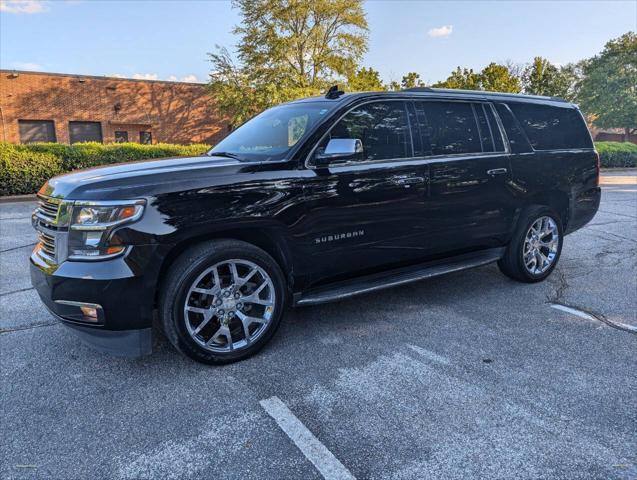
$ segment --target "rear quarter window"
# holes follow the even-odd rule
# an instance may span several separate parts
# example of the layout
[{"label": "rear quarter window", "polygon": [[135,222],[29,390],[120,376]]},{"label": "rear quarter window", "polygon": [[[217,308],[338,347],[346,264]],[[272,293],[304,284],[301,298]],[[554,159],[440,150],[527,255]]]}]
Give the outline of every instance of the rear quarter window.
[{"label": "rear quarter window", "polygon": [[522,104],[510,103],[509,107],[516,117],[526,134],[532,146],[536,150],[568,149],[577,148],[593,148],[592,142],[584,121],[579,111],[571,107],[561,107],[533,104]]}]

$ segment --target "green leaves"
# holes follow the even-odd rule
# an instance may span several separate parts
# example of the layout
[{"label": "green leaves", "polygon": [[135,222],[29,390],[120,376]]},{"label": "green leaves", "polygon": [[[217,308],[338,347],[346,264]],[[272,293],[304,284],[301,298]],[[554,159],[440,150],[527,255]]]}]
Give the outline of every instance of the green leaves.
[{"label": "green leaves", "polygon": [[637,167],[637,145],[629,142],[596,142],[595,147],[599,153],[601,166],[605,168],[632,168]]},{"label": "green leaves", "polygon": [[45,181],[54,176],[73,170],[96,166],[155,158],[199,155],[210,149],[210,145],[200,144],[184,145],[162,144],[145,145],[134,143],[123,143],[103,144],[94,142],[78,143],[71,145],[52,143],[37,143],[22,145],[16,145],[0,142],[0,196],[35,193]]},{"label": "green leaves", "polygon": [[494,63],[491,63],[479,73],[476,73],[471,69],[457,67],[445,81],[434,84],[434,87],[441,88],[460,89],[518,93],[522,90],[519,78],[511,72],[508,66]]},{"label": "green leaves", "polygon": [[357,91],[380,91],[387,90],[387,87],[382,83],[379,72],[371,68],[362,68],[355,72],[354,74],[350,75],[347,82],[348,90],[356,92]]},{"label": "green leaves", "polygon": [[235,0],[233,5],[240,10],[242,21],[233,31],[240,38],[237,48],[238,64],[234,63],[227,50],[219,47],[209,55],[213,66],[210,89],[218,108],[227,115],[236,127],[260,111],[276,104],[302,97],[321,94],[331,85],[354,75],[359,61],[367,50],[367,23],[361,0]]},{"label": "green leaves", "polygon": [[623,128],[627,133],[637,128],[637,35],[633,32],[628,32],[619,38],[609,41],[602,52],[588,61],[583,68],[584,77],[579,90],[578,100],[582,109],[593,115],[595,125],[601,128]]}]

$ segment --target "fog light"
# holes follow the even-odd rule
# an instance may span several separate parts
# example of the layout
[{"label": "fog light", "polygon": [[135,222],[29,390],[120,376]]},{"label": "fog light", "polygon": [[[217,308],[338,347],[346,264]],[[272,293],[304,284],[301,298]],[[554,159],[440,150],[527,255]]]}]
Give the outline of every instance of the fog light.
[{"label": "fog light", "polygon": [[55,303],[59,305],[58,315],[66,319],[75,321],[99,324],[103,323],[104,319],[104,315],[102,307],[98,304],[63,300],[55,300]]},{"label": "fog light", "polygon": [[97,309],[93,307],[81,306],[80,309],[82,313],[87,320],[97,322],[98,318],[98,316]]}]

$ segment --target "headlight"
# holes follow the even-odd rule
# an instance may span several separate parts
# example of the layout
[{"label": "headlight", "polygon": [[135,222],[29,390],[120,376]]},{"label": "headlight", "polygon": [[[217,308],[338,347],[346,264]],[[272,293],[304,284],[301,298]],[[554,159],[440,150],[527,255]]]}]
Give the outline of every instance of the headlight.
[{"label": "headlight", "polygon": [[112,236],[114,228],[123,224],[133,222],[141,218],[144,210],[144,200],[134,200],[132,201],[95,202],[75,202],[73,208],[70,220],[69,231],[68,249],[69,259],[74,260],[100,259],[109,258],[122,253],[126,247],[120,244]]}]

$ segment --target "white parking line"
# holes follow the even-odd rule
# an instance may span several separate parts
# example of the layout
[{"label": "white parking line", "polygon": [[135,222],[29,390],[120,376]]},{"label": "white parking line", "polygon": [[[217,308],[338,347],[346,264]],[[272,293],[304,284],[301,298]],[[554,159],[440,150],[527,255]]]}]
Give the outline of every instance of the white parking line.
[{"label": "white parking line", "polygon": [[424,357],[432,361],[445,365],[450,365],[450,361],[446,358],[435,353],[418,346],[409,344],[407,346],[412,350]]},{"label": "white parking line", "polygon": [[261,400],[260,404],[271,417],[276,421],[279,426],[295,444],[305,456],[317,469],[326,480],[339,479],[356,480],[346,467],[318,440],[288,408],[276,395],[268,399]]},{"label": "white parking line", "polygon": [[551,307],[577,316],[581,318],[590,320],[595,321],[601,321],[611,326],[634,333],[637,333],[637,327],[631,325],[613,321],[606,319],[600,319],[588,313],[574,308],[559,304],[550,304]]},{"label": "white parking line", "polygon": [[587,313],[567,306],[559,304],[551,304],[552,308],[566,312],[577,316],[581,318],[590,320],[597,321],[597,319],[591,315]]}]

